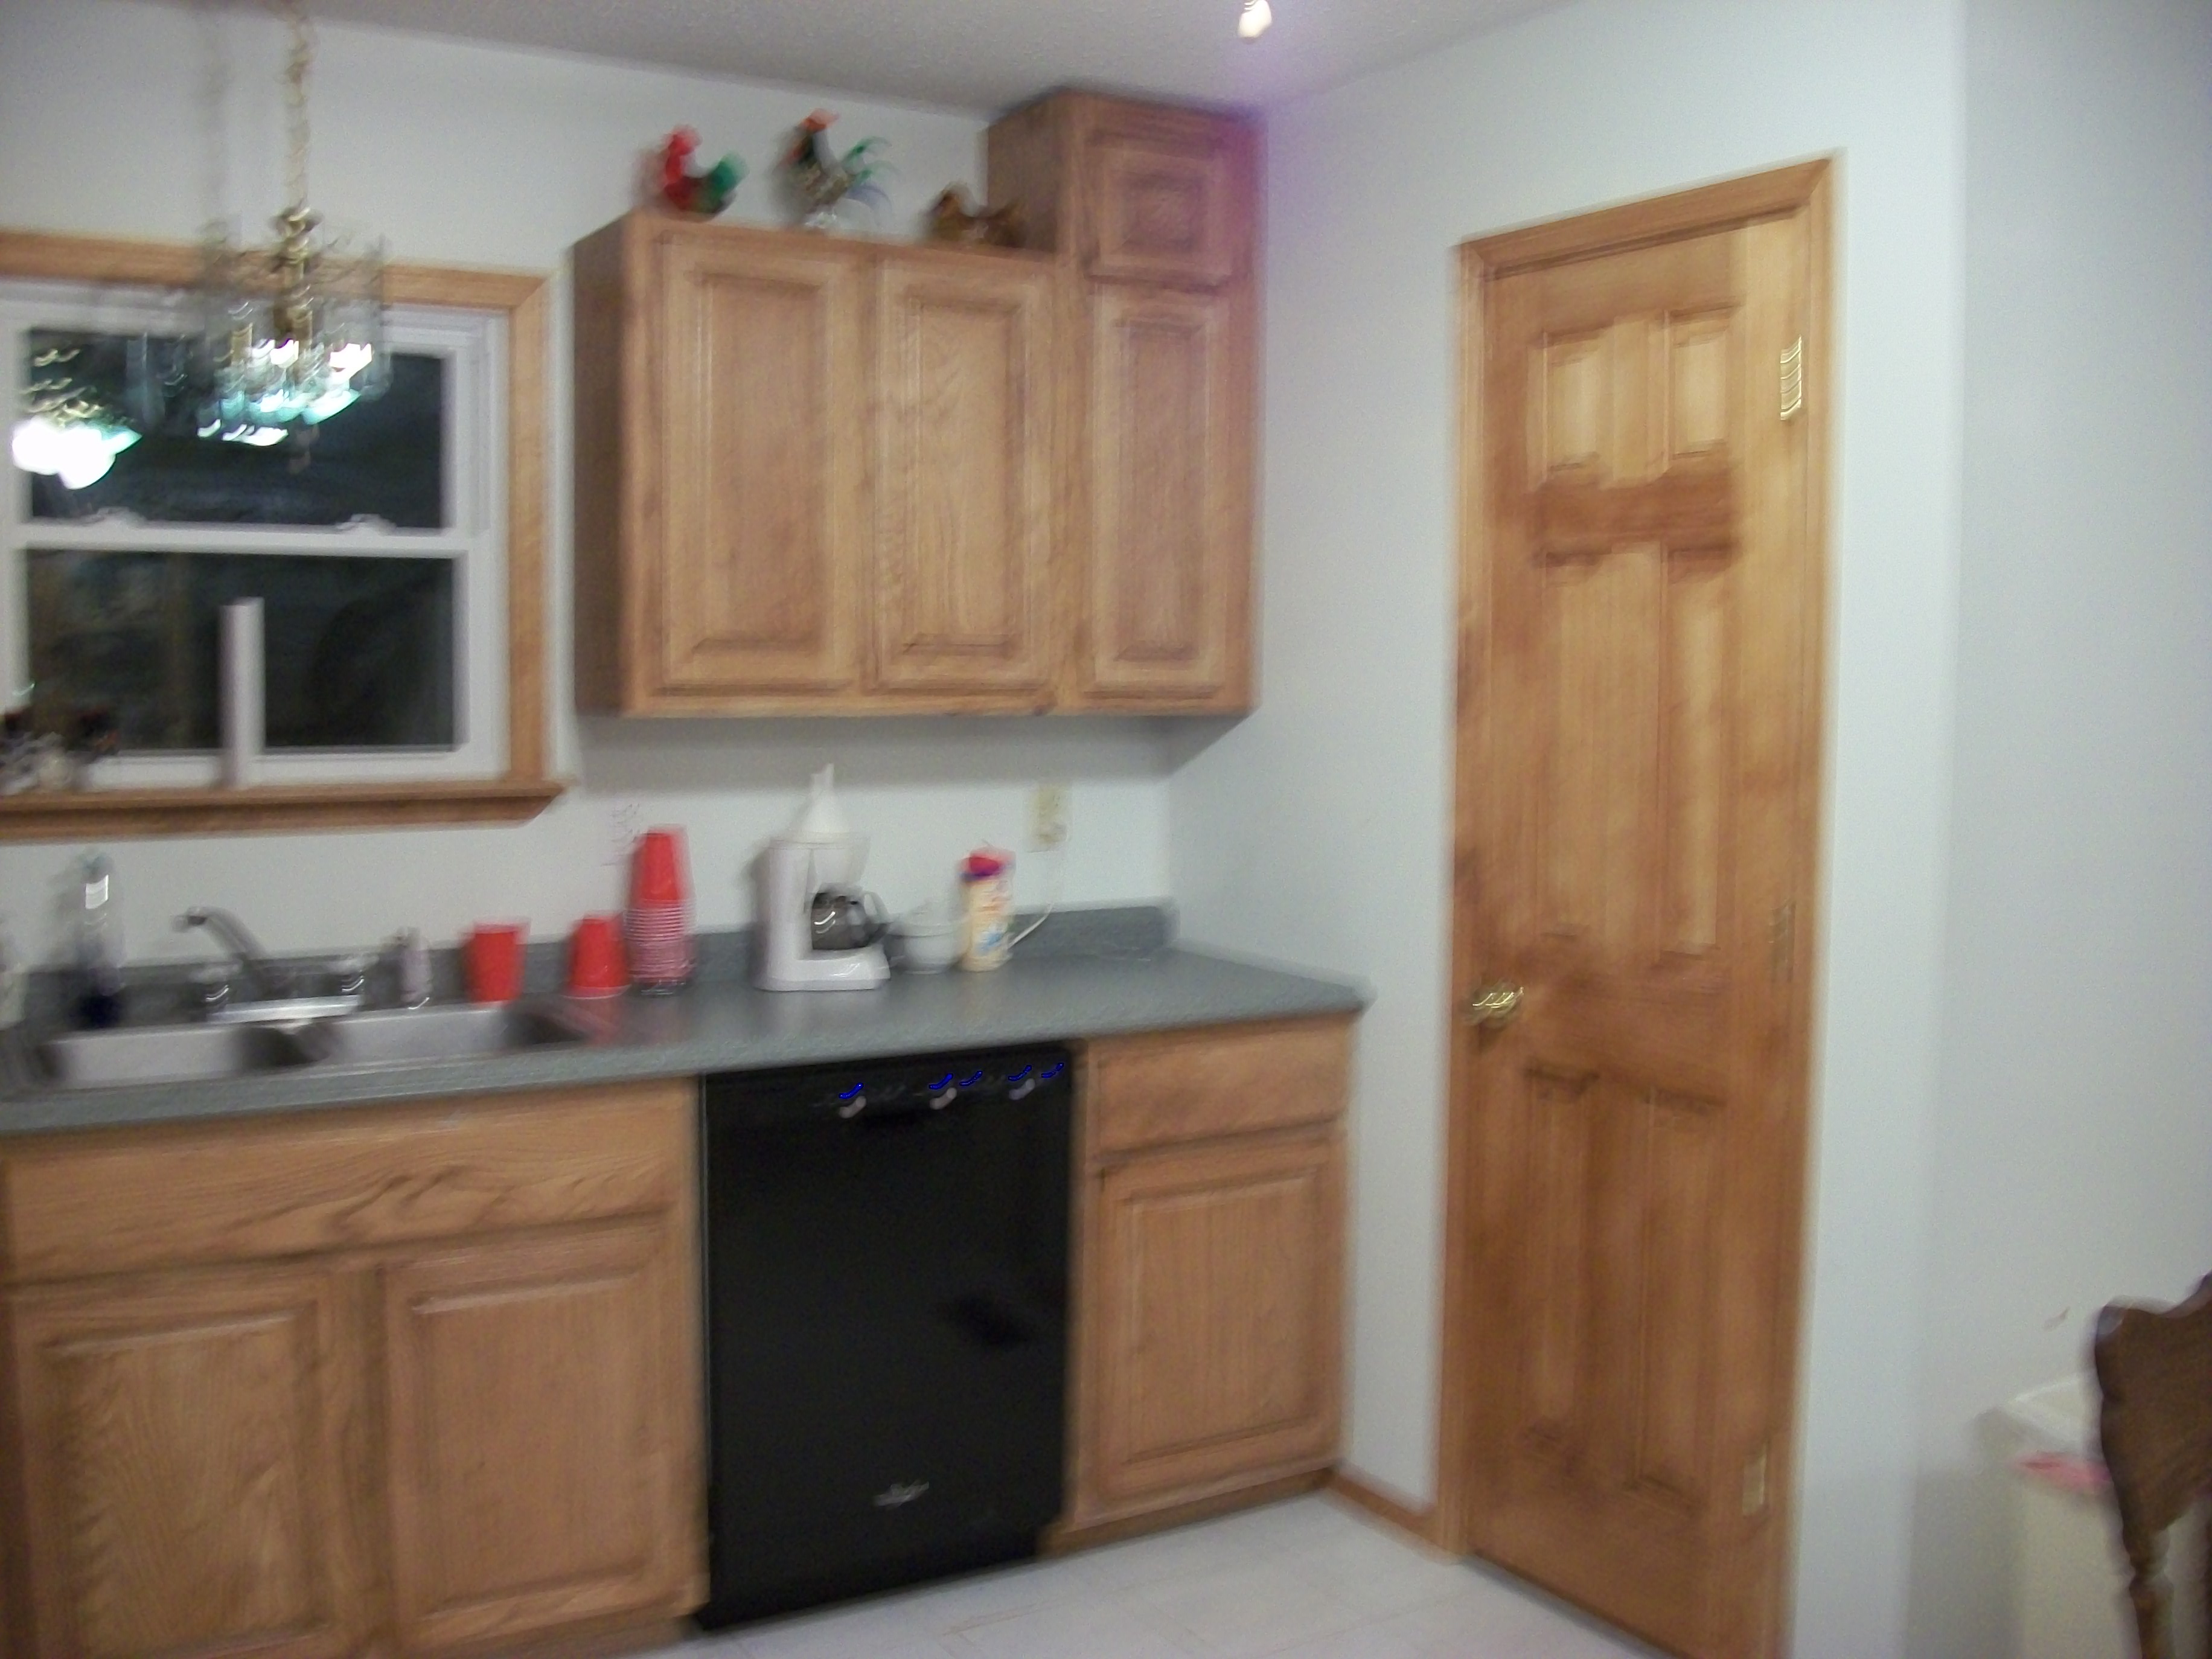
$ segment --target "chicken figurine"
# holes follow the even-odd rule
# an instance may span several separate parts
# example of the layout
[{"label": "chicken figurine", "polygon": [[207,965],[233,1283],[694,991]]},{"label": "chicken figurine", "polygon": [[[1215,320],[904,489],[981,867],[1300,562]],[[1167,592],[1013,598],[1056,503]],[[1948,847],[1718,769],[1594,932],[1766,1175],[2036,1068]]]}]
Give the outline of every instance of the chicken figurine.
[{"label": "chicken figurine", "polygon": [[691,165],[700,141],[695,130],[681,126],[669,134],[659,154],[659,191],[664,200],[681,212],[703,218],[714,217],[726,209],[745,173],[744,162],[734,154],[726,155],[711,168],[700,170]]},{"label": "chicken figurine", "polygon": [[887,200],[877,180],[884,167],[871,157],[884,142],[875,137],[863,140],[840,156],[827,138],[828,130],[836,118],[833,113],[817,108],[794,129],[781,166],[791,190],[806,210],[803,223],[811,229],[834,228],[837,209],[848,199],[882,207]]}]

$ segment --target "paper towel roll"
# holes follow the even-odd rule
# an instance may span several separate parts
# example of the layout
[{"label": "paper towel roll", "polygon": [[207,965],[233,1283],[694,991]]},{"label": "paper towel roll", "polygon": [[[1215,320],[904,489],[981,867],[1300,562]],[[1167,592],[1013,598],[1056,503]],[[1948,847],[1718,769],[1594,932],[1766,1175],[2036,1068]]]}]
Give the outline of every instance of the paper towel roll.
[{"label": "paper towel roll", "polygon": [[264,742],[264,696],[262,599],[254,599],[226,603],[222,608],[221,643],[222,776],[226,787],[244,787],[253,784]]}]

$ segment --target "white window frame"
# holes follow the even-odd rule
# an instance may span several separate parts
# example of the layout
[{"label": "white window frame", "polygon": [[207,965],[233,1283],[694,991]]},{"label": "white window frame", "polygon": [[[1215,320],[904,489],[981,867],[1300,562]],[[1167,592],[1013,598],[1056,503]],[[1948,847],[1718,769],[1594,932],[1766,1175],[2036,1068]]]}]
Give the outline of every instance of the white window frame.
[{"label": "white window frame", "polygon": [[[507,766],[507,320],[504,312],[396,306],[386,313],[387,348],[447,360],[444,530],[402,530],[370,520],[337,527],[155,524],[115,514],[79,523],[32,519],[30,476],[8,465],[9,488],[0,491],[0,684],[13,696],[29,681],[27,552],[33,547],[102,551],[260,553],[331,556],[449,556],[454,562],[456,743],[452,748],[268,750],[258,766],[261,781],[272,784],[451,781],[500,778]],[[20,410],[27,331],[36,328],[191,335],[193,330],[188,295],[103,283],[0,281],[0,420],[11,430]],[[220,757],[215,751],[125,752],[98,769],[104,787],[205,788],[219,781]]]}]

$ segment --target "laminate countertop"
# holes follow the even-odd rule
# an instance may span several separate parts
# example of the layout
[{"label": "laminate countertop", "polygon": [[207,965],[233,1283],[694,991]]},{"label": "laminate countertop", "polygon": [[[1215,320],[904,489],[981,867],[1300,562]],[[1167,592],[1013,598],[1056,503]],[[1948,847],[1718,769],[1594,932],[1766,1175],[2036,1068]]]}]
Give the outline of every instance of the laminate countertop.
[{"label": "laminate countertop", "polygon": [[588,1033],[582,1041],[490,1056],[372,1065],[313,1064],[227,1079],[70,1089],[15,1079],[0,1084],[0,1137],[71,1129],[296,1112],[362,1104],[861,1060],[1217,1024],[1358,1013],[1369,998],[1358,983],[1258,964],[1199,949],[1169,945],[1149,951],[1020,955],[997,972],[895,973],[888,985],[868,991],[769,993],[733,977],[703,981],[673,996],[549,1000]]}]

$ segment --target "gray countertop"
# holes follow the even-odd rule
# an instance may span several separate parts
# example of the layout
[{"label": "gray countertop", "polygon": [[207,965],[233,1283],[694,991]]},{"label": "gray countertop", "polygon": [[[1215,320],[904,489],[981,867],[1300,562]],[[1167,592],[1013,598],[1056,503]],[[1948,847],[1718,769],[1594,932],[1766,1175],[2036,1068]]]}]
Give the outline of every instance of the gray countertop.
[{"label": "gray countertop", "polygon": [[700,983],[675,996],[562,1002],[592,1033],[586,1042],[491,1057],[365,1066],[313,1066],[211,1081],[79,1089],[0,1087],[0,1137],[66,1129],[280,1113],[465,1094],[748,1070],[1220,1024],[1358,1012],[1368,996],[1356,983],[1258,965],[1199,950],[1170,946],[1142,953],[1021,956],[996,973],[895,974],[888,986],[866,992],[767,993],[732,979]]}]

